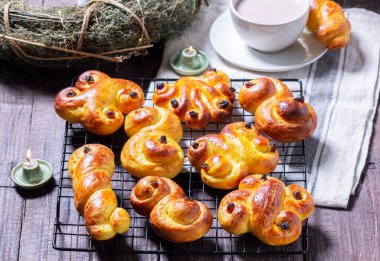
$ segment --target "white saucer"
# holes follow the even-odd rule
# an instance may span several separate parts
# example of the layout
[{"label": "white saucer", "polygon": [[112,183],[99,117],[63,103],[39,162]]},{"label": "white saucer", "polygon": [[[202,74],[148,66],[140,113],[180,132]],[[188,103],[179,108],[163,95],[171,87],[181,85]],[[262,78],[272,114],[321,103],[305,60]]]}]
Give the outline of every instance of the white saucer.
[{"label": "white saucer", "polygon": [[218,17],[214,22],[210,31],[210,41],[217,53],[223,58],[229,62],[239,67],[251,70],[266,72],[276,72],[292,70],[305,66],[317,60],[325,54],[327,50],[322,44],[318,42],[312,34],[306,29],[304,31],[298,39],[293,45],[282,51],[274,53],[261,53],[247,46],[241,39],[234,29],[229,10]]}]

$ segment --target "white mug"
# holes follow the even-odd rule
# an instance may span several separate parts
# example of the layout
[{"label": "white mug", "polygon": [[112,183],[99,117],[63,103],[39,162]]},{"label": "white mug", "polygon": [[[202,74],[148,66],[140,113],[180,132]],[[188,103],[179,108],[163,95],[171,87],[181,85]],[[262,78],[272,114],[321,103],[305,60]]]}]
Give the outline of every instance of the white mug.
[{"label": "white mug", "polygon": [[302,32],[305,27],[308,17],[310,5],[308,0],[230,0],[230,11],[234,27],[238,34],[247,45],[261,52],[275,52],[280,51],[288,47],[294,43]]}]

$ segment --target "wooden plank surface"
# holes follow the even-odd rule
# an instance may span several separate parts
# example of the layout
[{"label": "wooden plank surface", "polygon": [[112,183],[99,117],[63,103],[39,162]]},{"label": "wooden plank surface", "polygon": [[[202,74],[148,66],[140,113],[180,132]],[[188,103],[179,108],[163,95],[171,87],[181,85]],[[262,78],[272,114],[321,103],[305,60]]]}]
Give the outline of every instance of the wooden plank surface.
[{"label": "wooden plank surface", "polygon": [[[29,132],[29,146],[36,157],[44,159],[53,164],[54,172],[54,178],[50,184],[42,189],[33,193],[28,192],[23,194],[25,198],[25,212],[21,234],[20,245],[25,246],[33,242],[33,247],[27,248],[21,247],[19,253],[20,260],[30,260],[30,257],[35,260],[65,260],[69,257],[71,257],[71,253],[56,251],[52,249],[52,238],[55,215],[57,193],[56,184],[59,173],[60,165],[61,152],[59,148],[62,146],[63,136],[64,122],[57,117],[52,106],[52,98],[56,90],[55,84],[67,84],[60,81],[52,80],[47,80],[41,77],[33,77],[27,74],[26,81],[30,80],[29,85],[34,90],[34,94],[31,98],[33,103],[31,114],[31,124]],[[89,256],[87,254],[79,253],[83,257]]]},{"label": "wooden plank surface", "polygon": [[2,257],[7,257],[7,260],[17,260],[20,246],[20,236],[23,223],[23,215],[25,207],[25,200],[12,188],[8,188],[0,187],[1,210],[0,213],[0,251]]},{"label": "wooden plank surface", "polygon": [[12,184],[9,173],[14,164],[25,156],[29,139],[29,131],[31,123],[31,116],[32,100],[28,97],[32,97],[34,92],[32,89],[28,89],[22,82],[22,77],[19,76],[14,78],[10,75],[8,69],[0,67],[0,73],[1,77],[0,84],[2,86],[0,94],[0,120],[1,124],[0,133],[0,151],[7,152],[2,154],[3,160],[0,161],[0,186],[11,186]]},{"label": "wooden plank surface", "polygon": [[[84,253],[56,251],[52,247],[53,227],[55,215],[57,189],[55,185],[58,174],[64,124],[56,115],[51,105],[56,92],[70,80],[72,76],[77,75],[83,69],[59,70],[37,69],[27,66],[17,66],[3,62],[0,66],[0,159],[0,199],[2,203],[0,214],[0,249],[2,256],[9,260],[148,260],[168,260],[173,258],[165,256],[146,255],[121,255],[117,256],[97,253]],[[380,195],[380,179],[379,175],[380,161],[380,114],[378,112],[368,161],[369,163],[355,197],[351,201],[350,209],[346,211],[323,208],[317,208],[310,220],[310,250],[306,259],[315,260],[380,260],[379,248],[380,242],[379,228],[380,206],[378,199]],[[37,192],[28,193],[15,189],[9,177],[10,170],[14,163],[22,159],[28,146],[32,148],[36,156],[52,162],[54,167],[55,179],[49,186]],[[153,77],[160,64],[163,49],[155,48],[148,57],[133,59],[118,67],[119,73],[133,77]],[[380,1],[352,0],[339,1],[346,7],[364,7],[380,13]],[[36,6],[44,4],[59,5],[76,1],[29,0]],[[256,260],[299,260],[303,257],[261,257]],[[176,260],[221,260],[217,258],[205,257],[188,257],[175,257]],[[252,257],[242,257],[234,256],[222,258],[226,260],[252,260]],[[115,76],[115,66],[106,66],[105,71]]]}]

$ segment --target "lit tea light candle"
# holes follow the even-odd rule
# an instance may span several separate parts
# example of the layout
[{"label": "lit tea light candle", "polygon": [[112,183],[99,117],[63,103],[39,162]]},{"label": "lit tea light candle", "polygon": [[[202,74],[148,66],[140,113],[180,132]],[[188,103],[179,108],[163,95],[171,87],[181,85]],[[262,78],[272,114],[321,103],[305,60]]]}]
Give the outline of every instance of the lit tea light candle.
[{"label": "lit tea light candle", "polygon": [[186,48],[182,51],[182,55],[186,56],[187,57],[195,57],[197,53],[197,52],[192,46],[188,46],[190,47]]},{"label": "lit tea light candle", "polygon": [[53,169],[50,163],[43,160],[37,159],[32,159],[32,153],[30,149],[28,149],[25,157],[23,161],[19,163],[13,168],[11,173],[11,177],[13,181],[16,185],[25,189],[34,189],[40,187],[48,182],[51,178],[53,173]]},{"label": "lit tea light candle", "polygon": [[180,51],[176,52],[171,56],[170,61],[170,65],[173,70],[177,73],[181,75],[195,75],[199,74],[203,72],[208,68],[209,64],[208,59],[204,53],[194,48],[190,44],[190,46]]},{"label": "lit tea light candle", "polygon": [[30,149],[28,149],[24,160],[23,163],[23,170],[25,173],[25,175],[28,175],[27,179],[29,180],[31,184],[36,184],[40,182],[41,180],[42,175],[41,175],[38,173],[42,170],[39,169],[39,164],[36,160],[32,159],[32,153]]},{"label": "lit tea light candle", "polygon": [[38,162],[35,160],[33,160],[31,159],[32,155],[31,151],[29,148],[27,151],[23,165],[23,168],[26,170],[32,170],[37,168],[38,166]]}]

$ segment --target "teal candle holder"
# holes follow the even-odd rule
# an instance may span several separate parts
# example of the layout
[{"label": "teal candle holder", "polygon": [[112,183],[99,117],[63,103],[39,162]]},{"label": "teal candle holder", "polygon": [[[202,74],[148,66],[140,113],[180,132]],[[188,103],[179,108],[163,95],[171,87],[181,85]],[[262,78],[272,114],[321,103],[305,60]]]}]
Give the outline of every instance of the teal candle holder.
[{"label": "teal candle holder", "polygon": [[181,75],[191,76],[192,75],[197,75],[207,70],[209,66],[208,58],[203,52],[195,50],[191,45],[190,47],[183,50],[175,53],[171,56],[170,61],[170,65],[173,70],[177,73]]},{"label": "teal candle holder", "polygon": [[52,177],[53,173],[53,169],[50,163],[43,160],[37,159],[28,159],[19,163],[12,169],[11,174],[11,178],[15,184],[17,186],[21,188],[30,190],[39,188],[49,182]]}]

